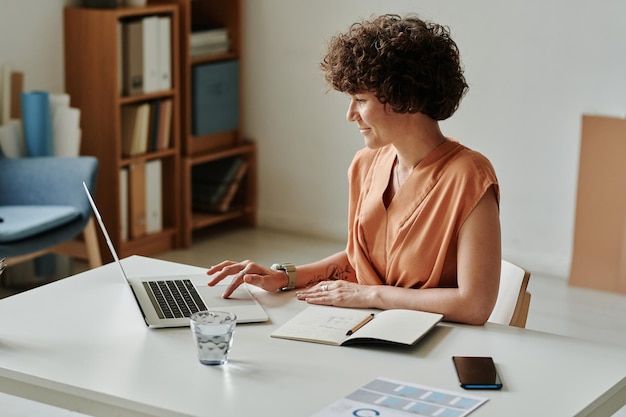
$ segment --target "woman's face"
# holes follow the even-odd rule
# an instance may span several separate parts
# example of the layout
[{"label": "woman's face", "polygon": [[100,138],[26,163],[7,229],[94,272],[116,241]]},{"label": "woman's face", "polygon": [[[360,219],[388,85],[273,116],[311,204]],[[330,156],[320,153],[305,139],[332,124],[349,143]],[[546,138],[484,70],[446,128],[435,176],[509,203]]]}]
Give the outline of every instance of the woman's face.
[{"label": "woman's face", "polygon": [[376,149],[395,142],[407,133],[407,119],[406,114],[401,114],[391,111],[387,105],[381,103],[373,93],[369,92],[364,92],[349,95],[350,103],[346,117],[348,121],[355,122],[364,138],[366,146],[371,149]]}]

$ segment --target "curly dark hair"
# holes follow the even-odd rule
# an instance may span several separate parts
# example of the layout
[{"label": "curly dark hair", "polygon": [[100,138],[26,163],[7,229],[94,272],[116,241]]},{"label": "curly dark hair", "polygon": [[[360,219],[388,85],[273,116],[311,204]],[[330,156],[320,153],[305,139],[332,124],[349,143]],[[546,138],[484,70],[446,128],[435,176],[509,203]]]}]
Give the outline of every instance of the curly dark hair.
[{"label": "curly dark hair", "polygon": [[399,113],[423,113],[435,120],[445,120],[455,112],[468,89],[461,64],[457,45],[450,37],[449,28],[435,23],[425,21],[414,15],[403,16],[388,14],[352,24],[347,32],[334,36],[330,41],[327,53],[320,65],[327,81],[335,90],[349,94],[367,91],[373,92],[381,103],[388,103],[393,111]]}]

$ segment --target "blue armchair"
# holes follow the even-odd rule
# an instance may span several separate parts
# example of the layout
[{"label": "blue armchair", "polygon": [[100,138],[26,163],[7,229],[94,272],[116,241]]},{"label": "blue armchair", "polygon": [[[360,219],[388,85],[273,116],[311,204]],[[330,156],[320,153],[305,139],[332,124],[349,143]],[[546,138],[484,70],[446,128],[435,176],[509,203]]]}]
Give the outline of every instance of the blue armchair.
[{"label": "blue armchair", "polygon": [[[82,186],[83,180],[93,191],[99,162],[93,157],[55,157],[7,158],[0,152],[0,260],[4,258],[7,266],[35,258],[46,253],[59,253],[88,261],[91,268],[100,266],[102,262],[98,244],[97,234],[90,207]],[[83,231],[83,241],[73,240]],[[44,219],[46,221],[31,222]]]}]

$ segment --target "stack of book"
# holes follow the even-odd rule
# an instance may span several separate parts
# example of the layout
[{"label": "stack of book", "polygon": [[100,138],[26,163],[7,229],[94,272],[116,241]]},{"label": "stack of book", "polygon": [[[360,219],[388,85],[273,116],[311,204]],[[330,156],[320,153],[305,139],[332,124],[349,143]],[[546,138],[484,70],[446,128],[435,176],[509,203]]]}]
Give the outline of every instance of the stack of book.
[{"label": "stack of book", "polygon": [[133,156],[156,151],[168,149],[170,145],[172,109],[172,99],[161,99],[138,104],[126,105],[122,107],[121,121],[122,123],[122,152],[123,156]]},{"label": "stack of book", "polygon": [[192,205],[194,211],[222,213],[229,211],[232,207],[233,201],[239,187],[248,167],[246,160],[242,157],[238,156],[213,161],[205,164],[197,165],[192,168]]},{"label": "stack of book", "polygon": [[190,54],[192,58],[207,56],[228,52],[230,49],[230,42],[226,28],[218,28],[199,31],[193,31],[190,36]]}]

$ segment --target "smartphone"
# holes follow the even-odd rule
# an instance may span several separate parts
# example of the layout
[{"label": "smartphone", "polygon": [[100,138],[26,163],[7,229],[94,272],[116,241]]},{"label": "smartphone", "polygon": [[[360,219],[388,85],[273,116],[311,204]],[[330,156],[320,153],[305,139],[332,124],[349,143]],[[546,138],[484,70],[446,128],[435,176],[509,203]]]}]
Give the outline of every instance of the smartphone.
[{"label": "smartphone", "polygon": [[466,389],[502,389],[502,383],[499,376],[492,357],[479,357],[453,356],[452,359],[460,382],[460,386]]}]

